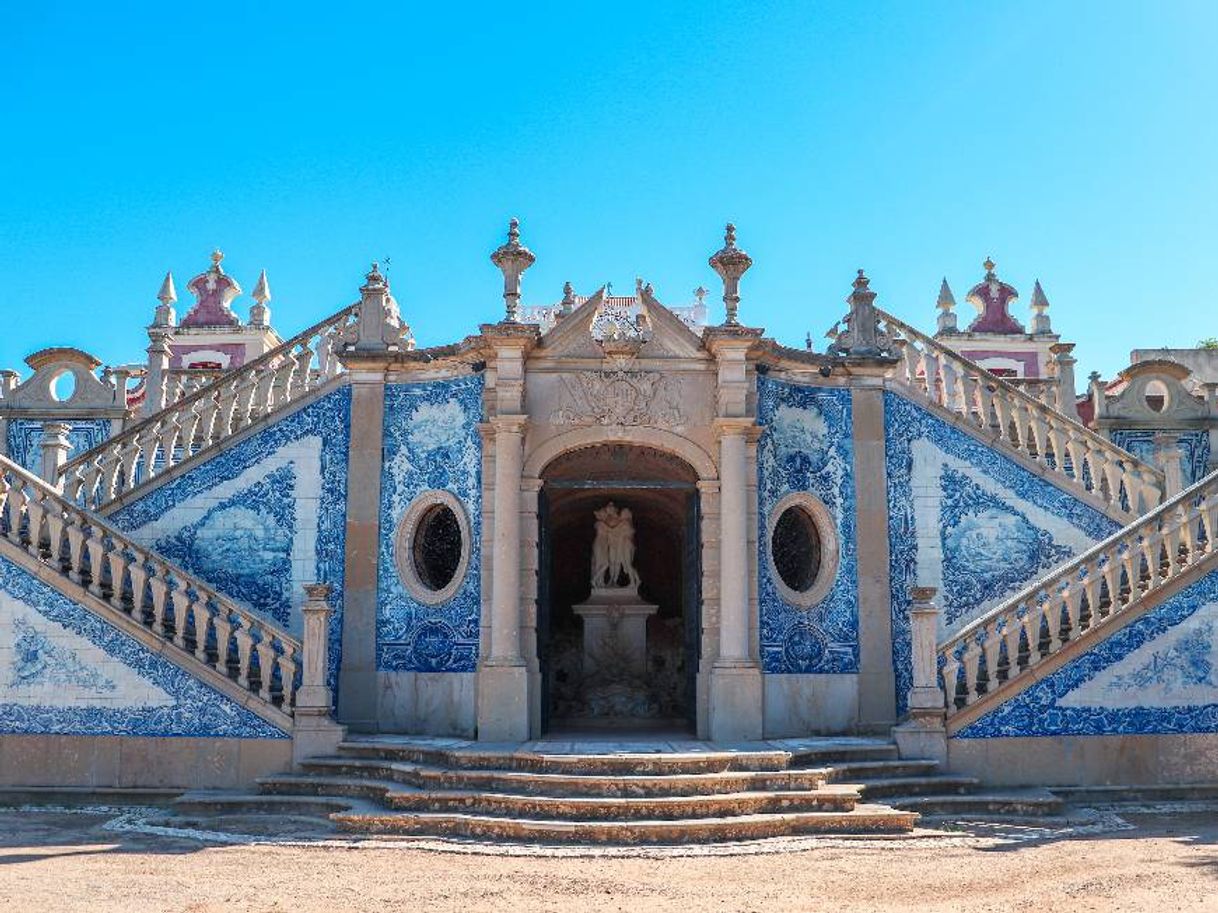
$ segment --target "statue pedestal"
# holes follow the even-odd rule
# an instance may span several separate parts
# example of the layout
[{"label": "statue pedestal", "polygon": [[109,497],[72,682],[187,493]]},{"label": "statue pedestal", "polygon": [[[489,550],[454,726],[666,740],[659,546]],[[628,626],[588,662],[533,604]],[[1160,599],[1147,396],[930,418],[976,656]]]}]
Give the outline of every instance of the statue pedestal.
[{"label": "statue pedestal", "polygon": [[595,588],[586,603],[573,606],[573,612],[584,620],[583,643],[586,674],[592,674],[601,669],[625,678],[642,678],[646,673],[646,619],[658,611],[658,606],[641,600],[635,587],[617,588]]}]

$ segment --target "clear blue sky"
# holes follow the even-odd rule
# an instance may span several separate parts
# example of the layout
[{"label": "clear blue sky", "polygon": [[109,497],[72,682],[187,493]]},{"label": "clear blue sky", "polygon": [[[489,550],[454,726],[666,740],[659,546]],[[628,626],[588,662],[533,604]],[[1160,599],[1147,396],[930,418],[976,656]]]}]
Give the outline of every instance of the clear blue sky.
[{"label": "clear blue sky", "polygon": [[608,279],[628,290],[637,274],[652,282],[661,300],[682,304],[696,285],[718,286],[706,263],[730,217],[756,264],[743,283],[742,318],[791,345],[820,334],[840,316],[855,268],[866,267],[882,306],[931,329],[939,280],[946,274],[961,304],[987,253],[1023,295],[1016,308],[1024,320],[1034,278],[1042,279],[1056,329],[1079,343],[1080,370],[1117,371],[1135,345],[1185,345],[1218,333],[1213,288],[1218,237],[1217,2],[883,3],[652,3],[283,4],[9,4],[0,41],[0,194],[0,291],[7,332],[0,336],[0,365],[18,367],[25,354],[50,343],[82,346],[109,363],[141,359],[160,278],[172,268],[180,293],[217,245],[248,294],[261,267],[269,270],[275,324],[285,336],[352,301],[370,259],[391,256],[393,288],[421,344],[448,342],[501,315],[501,279],[487,259],[514,214],[539,261],[525,277],[526,303],[553,302],[568,278],[585,294]]}]

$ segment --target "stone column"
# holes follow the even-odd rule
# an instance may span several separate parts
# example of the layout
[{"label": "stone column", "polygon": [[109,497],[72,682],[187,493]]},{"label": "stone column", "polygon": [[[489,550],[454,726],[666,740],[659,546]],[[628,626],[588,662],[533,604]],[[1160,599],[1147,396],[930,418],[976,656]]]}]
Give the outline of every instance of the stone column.
[{"label": "stone column", "polygon": [[717,420],[720,442],[719,651],[711,670],[709,704],[709,736],[713,741],[728,742],[761,739],[764,730],[762,684],[760,667],[754,656],[750,633],[750,598],[748,517],[748,436],[757,429],[751,417]]},{"label": "stone column", "polygon": [[71,426],[65,422],[48,421],[42,424],[41,451],[41,477],[54,487],[61,488],[58,470],[67,462],[71,447],[69,437]]},{"label": "stone column", "polygon": [[887,732],[896,720],[896,700],[892,653],[891,589],[889,559],[889,517],[882,375],[889,369],[883,364],[868,365],[860,364],[850,368],[855,378],[851,398],[854,460],[859,618],[858,723],[861,730]]},{"label": "stone column", "polygon": [[938,640],[938,609],[932,601],[937,591],[934,587],[914,587],[910,589],[911,600],[910,617],[912,660],[912,686],[908,695],[909,719],[892,730],[902,758],[933,758],[945,766],[948,757],[945,725],[946,711],[944,693],[939,683],[937,644]]},{"label": "stone column", "polygon": [[146,390],[144,408],[144,416],[150,416],[162,410],[166,403],[166,386],[170,364],[170,350],[168,344],[169,328],[149,327],[150,344],[147,349],[148,359],[148,373],[146,379]]},{"label": "stone column", "polygon": [[1182,457],[1178,444],[1179,440],[1178,435],[1161,433],[1154,436],[1155,460],[1164,474],[1164,501],[1180,493],[1184,488]]},{"label": "stone column", "polygon": [[376,656],[378,590],[377,580],[380,534],[380,501],[383,448],[385,366],[348,357],[351,398],[350,437],[348,451],[348,479],[346,508],[342,634],[342,652],[339,682],[338,718],[356,731],[377,731],[379,720]]},{"label": "stone column", "polygon": [[493,418],[495,463],[494,480],[494,510],[491,599],[490,654],[481,665],[478,686],[478,735],[480,739],[494,741],[523,741],[529,737],[529,714],[526,664],[521,653],[520,631],[521,545],[520,535],[521,477],[523,457],[523,431],[528,418],[518,414]]},{"label": "stone column", "polygon": [[1050,346],[1057,380],[1058,396],[1058,410],[1072,420],[1079,421],[1076,398],[1076,383],[1074,369],[1077,360],[1071,354],[1075,347],[1074,343],[1057,343]]},{"label": "stone column", "polygon": [[301,686],[296,693],[293,733],[293,759],[298,764],[309,757],[334,753],[345,735],[346,729],[335,722],[332,715],[332,693],[327,683],[329,660],[329,634],[332,611],[328,601],[332,588],[328,583],[305,584],[306,600],[302,607],[303,626]]}]

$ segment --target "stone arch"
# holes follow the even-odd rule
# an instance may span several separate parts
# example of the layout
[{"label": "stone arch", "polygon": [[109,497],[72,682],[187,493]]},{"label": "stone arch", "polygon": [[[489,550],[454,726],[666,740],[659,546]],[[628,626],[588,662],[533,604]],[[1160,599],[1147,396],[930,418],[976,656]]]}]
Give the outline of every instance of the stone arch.
[{"label": "stone arch", "polygon": [[546,466],[564,453],[603,444],[625,444],[651,447],[677,456],[690,465],[702,481],[718,479],[718,471],[714,460],[704,449],[692,441],[673,432],[657,428],[602,426],[589,426],[571,430],[545,440],[526,456],[523,474],[526,478],[540,478]]}]

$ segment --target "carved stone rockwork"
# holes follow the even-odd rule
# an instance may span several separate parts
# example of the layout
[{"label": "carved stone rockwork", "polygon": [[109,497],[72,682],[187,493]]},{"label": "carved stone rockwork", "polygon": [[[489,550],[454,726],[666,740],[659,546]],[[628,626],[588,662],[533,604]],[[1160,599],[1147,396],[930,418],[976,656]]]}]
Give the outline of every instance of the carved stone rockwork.
[{"label": "carved stone rockwork", "polygon": [[560,425],[649,426],[671,427],[683,424],[685,420],[681,407],[682,391],[680,378],[665,375],[659,372],[620,368],[583,372],[562,376],[563,390],[558,408],[551,413],[550,422]]}]

